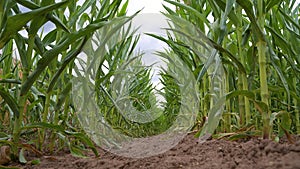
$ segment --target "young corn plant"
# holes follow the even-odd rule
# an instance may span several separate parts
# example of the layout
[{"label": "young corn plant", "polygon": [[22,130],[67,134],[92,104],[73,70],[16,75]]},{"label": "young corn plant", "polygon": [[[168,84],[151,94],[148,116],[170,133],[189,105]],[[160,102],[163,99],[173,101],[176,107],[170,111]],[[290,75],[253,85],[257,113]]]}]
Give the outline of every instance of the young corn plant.
[{"label": "young corn plant", "polygon": [[[95,79],[97,88],[96,89],[97,104],[99,108],[99,113],[94,114],[95,117],[103,118],[112,129],[120,132],[124,135],[136,138],[150,136],[159,134],[165,131],[173,122],[173,120],[176,115],[172,118],[167,114],[171,114],[174,112],[164,111],[156,105],[157,100],[154,92],[155,88],[151,81],[152,76],[150,67],[146,66],[142,66],[142,61],[143,53],[135,53],[135,48],[139,39],[139,36],[134,36],[135,30],[131,33],[126,34],[124,29],[121,35],[126,37],[124,40],[119,42],[115,39],[116,44],[108,51],[100,52],[105,54],[100,62],[100,66],[96,67],[96,74]],[[102,131],[101,135],[110,136],[110,129]],[[132,108],[123,107],[123,105],[132,106]],[[169,95],[167,99],[172,99]],[[97,126],[97,121],[93,125]],[[126,29],[130,30],[130,26]]]},{"label": "young corn plant", "polygon": [[[273,138],[273,134],[285,131],[298,133],[299,112],[297,108],[299,104],[298,99],[299,90],[297,87],[299,80],[296,74],[299,70],[299,59],[296,57],[299,51],[294,45],[299,40],[298,36],[299,30],[299,20],[297,16],[299,13],[299,5],[294,1],[280,1],[248,0],[244,1],[240,0],[228,0],[216,1],[212,0],[204,1],[196,1],[192,0],[180,1],[165,0],[169,3],[175,6],[176,10],[165,7],[168,16],[179,17],[186,21],[185,25],[189,24],[194,25],[198,30],[202,32],[202,36],[199,36],[202,42],[212,46],[220,55],[226,74],[226,112],[220,124],[224,126],[222,130],[218,129],[215,131],[231,131],[232,129],[238,133],[245,133],[255,129],[253,134],[261,133],[264,138]],[[198,53],[194,53],[194,57],[184,54],[182,59],[187,65],[195,64],[191,70],[195,73],[197,77],[202,77],[199,81],[202,86],[209,84],[209,76],[199,76],[199,72],[196,68],[201,66],[201,63],[195,62]],[[166,39],[162,37],[157,37],[165,42],[175,51],[174,44],[183,44],[178,37]],[[189,45],[179,45],[189,52],[194,52]],[[202,106],[200,112],[207,113],[207,106],[201,102]],[[190,35],[183,29],[176,29],[186,36]],[[199,93],[205,93],[207,88],[199,89]],[[276,126],[276,131],[272,132],[272,125]],[[288,76],[283,73],[291,70]],[[293,38],[294,42],[291,41],[291,35],[298,38]],[[281,92],[281,96],[277,94],[278,88]],[[210,124],[213,119],[208,119]]]},{"label": "young corn plant", "polygon": [[[6,144],[10,145],[14,159],[18,157],[20,162],[27,163],[23,155],[26,142],[32,142],[36,144],[29,147],[36,152],[48,150],[53,153],[55,146],[58,150],[64,147],[68,146],[72,154],[78,156],[84,156],[81,152],[83,145],[92,148],[97,156],[97,152],[93,144],[82,131],[76,116],[76,111],[72,103],[71,89],[73,85],[69,82],[73,77],[72,71],[75,64],[74,61],[94,32],[114,22],[118,22],[116,18],[122,18],[126,14],[127,2],[121,7],[121,0],[107,1],[101,1],[91,0],[85,1],[81,4],[75,0],[57,2],[53,0],[40,0],[36,1],[22,0],[9,0],[0,2],[0,47],[1,51],[0,60],[0,80],[1,115],[2,127],[6,133],[1,133],[1,144]],[[50,23],[54,28],[48,32],[46,23]]]}]

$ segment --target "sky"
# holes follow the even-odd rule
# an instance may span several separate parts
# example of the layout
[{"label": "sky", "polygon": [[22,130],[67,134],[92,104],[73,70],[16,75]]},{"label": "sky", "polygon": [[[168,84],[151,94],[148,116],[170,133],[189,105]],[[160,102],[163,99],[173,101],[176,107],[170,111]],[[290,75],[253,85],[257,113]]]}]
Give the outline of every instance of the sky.
[{"label": "sky", "polygon": [[165,5],[167,4],[162,1],[164,0],[129,0],[128,10],[128,14],[132,14],[137,10],[144,8],[142,12],[143,13],[160,13],[158,12],[163,11],[163,8],[162,4],[166,4]]}]

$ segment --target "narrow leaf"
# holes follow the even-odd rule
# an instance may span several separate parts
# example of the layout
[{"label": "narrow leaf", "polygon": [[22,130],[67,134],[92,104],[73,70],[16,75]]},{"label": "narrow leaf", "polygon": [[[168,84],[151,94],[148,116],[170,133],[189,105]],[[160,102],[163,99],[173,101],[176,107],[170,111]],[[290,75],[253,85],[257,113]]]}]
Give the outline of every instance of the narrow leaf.
[{"label": "narrow leaf", "polygon": [[57,81],[61,74],[65,69],[70,62],[76,58],[79,53],[80,53],[82,49],[85,44],[86,40],[86,38],[84,38],[81,43],[81,45],[76,49],[78,50],[71,51],[67,54],[66,58],[63,60],[62,64],[58,70],[54,75],[50,82],[48,89],[48,94],[53,89]]},{"label": "narrow leaf", "polygon": [[250,20],[254,30],[253,32],[255,33],[257,39],[259,40],[266,41],[265,35],[264,34],[262,30],[263,29],[259,27],[254,13],[253,10],[253,5],[251,1],[247,0],[236,0],[236,1],[245,11],[247,15]]},{"label": "narrow leaf", "polygon": [[8,105],[14,113],[14,116],[18,118],[20,114],[19,111],[18,105],[14,98],[10,95],[8,91],[7,92],[3,86],[0,86],[0,95]]},{"label": "narrow leaf", "polygon": [[11,36],[15,34],[20,30],[31,20],[35,18],[39,18],[40,16],[45,14],[66,4],[68,3],[68,1],[65,1],[58,3],[44,7],[39,8],[26,13],[17,14],[17,15],[10,16],[7,18],[7,22],[5,27],[3,31],[0,35],[0,49],[3,48],[3,47],[11,37]]},{"label": "narrow leaf", "polygon": [[282,2],[281,0],[269,0],[266,6],[266,12],[267,12],[276,5]]}]

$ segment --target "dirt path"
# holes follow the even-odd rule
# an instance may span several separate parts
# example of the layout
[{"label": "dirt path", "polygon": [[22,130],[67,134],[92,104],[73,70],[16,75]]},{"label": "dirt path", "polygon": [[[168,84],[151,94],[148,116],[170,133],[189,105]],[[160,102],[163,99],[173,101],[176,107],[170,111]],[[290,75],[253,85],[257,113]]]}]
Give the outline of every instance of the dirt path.
[{"label": "dirt path", "polygon": [[140,168],[151,168],[155,169],[162,168],[183,168],[187,169],[191,168],[196,169],[213,169],[217,168],[224,169],[277,169],[281,168],[286,169],[300,169],[300,138],[298,137],[295,144],[283,143],[279,144],[268,140],[252,139],[249,141],[239,142],[235,142],[223,140],[211,140],[199,145],[193,135],[188,135],[175,147],[163,154],[143,159],[135,159],[120,157],[105,151],[99,150],[101,156],[97,158],[93,157],[84,159],[74,157],[69,154],[63,154],[55,156],[45,156],[41,158],[41,164],[37,165],[31,165],[19,166],[26,169],[37,169],[41,168],[46,169],[56,169],[60,168],[69,169],[87,169],[110,168],[129,168],[133,169]]}]

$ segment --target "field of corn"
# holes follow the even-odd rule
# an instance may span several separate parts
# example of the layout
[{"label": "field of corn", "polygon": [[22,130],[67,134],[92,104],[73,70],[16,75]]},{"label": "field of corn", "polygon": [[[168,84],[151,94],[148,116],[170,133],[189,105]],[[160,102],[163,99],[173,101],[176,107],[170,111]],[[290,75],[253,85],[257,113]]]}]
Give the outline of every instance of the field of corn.
[{"label": "field of corn", "polygon": [[[91,125],[95,132],[99,126],[91,120],[86,123],[80,115],[97,121],[98,116],[113,128],[130,137],[139,138],[160,134],[169,129],[178,118],[181,107],[187,107],[185,111],[192,111],[191,116],[195,115],[194,122],[187,132],[193,132],[196,138],[210,133],[215,138],[234,140],[256,137],[277,141],[286,136],[290,142],[295,142],[294,137],[300,134],[300,3],[295,0],[164,0],[164,9],[163,14],[172,23],[166,31],[166,37],[152,33],[146,35],[167,44],[166,52],[156,52],[159,56],[171,62],[178,59],[185,64],[194,77],[196,85],[195,93],[187,93],[197,98],[196,110],[193,103],[187,104],[182,99],[186,93],[181,93],[181,83],[171,75],[185,76],[175,71],[176,66],[167,63],[167,68],[160,72],[160,81],[163,85],[163,90],[158,91],[151,82],[151,67],[141,66],[143,53],[134,52],[139,40],[130,22],[140,11],[131,16],[127,15],[128,0],[86,0],[80,3],[76,0],[0,0],[0,162],[0,166],[10,162],[27,163],[25,152],[30,151],[39,155],[56,153],[67,148],[73,156],[83,157],[85,151],[90,150],[97,156],[101,156],[93,138],[93,134],[85,129],[85,125]],[[75,102],[80,94],[74,96],[74,78],[83,77],[82,72],[82,64],[99,63],[86,70],[94,74],[88,85],[94,83],[98,86],[94,88],[97,112],[79,112]],[[151,111],[156,117],[154,121],[140,123],[129,120],[119,112],[120,108],[114,99],[116,87],[118,76],[128,79],[128,101],[139,111]],[[222,75],[210,71],[210,60],[216,61],[217,56],[222,64],[214,64],[214,69],[222,69]],[[165,100],[160,107],[153,105],[156,100],[154,92],[160,92]],[[97,33],[97,50],[93,51],[93,46],[89,40]],[[201,55],[208,48],[212,48],[206,62]],[[109,135],[103,128],[98,137]],[[46,31],[46,22],[54,27],[50,31]],[[122,68],[125,72],[119,72],[119,68],[128,65],[131,69]],[[86,60],[79,56],[83,54],[90,56]],[[215,78],[220,84],[215,85]],[[126,112],[129,118],[131,112]]]}]

